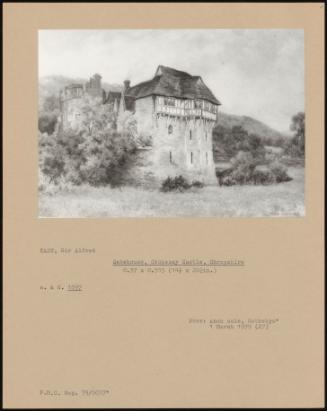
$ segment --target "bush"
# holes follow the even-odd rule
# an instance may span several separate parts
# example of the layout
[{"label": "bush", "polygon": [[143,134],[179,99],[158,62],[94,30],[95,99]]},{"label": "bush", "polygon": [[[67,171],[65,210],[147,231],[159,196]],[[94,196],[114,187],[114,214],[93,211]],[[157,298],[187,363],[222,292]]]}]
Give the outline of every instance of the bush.
[{"label": "bush", "polygon": [[180,176],[173,178],[169,177],[167,178],[162,182],[161,191],[165,192],[176,191],[184,191],[190,188],[191,186],[187,181],[181,174]]},{"label": "bush", "polygon": [[38,124],[38,128],[41,133],[47,133],[50,135],[54,133],[58,120],[58,114],[56,113],[42,113],[39,115]]},{"label": "bush", "polygon": [[[81,112],[81,121],[79,127],[75,129],[60,129],[55,122],[56,118],[54,114],[40,113],[39,122],[39,164],[41,171],[47,178],[49,184],[60,186],[61,182],[73,185],[89,184],[93,186],[108,185],[115,186],[121,184],[125,175],[133,165],[137,148],[136,137],[136,117],[128,113],[124,115],[120,130],[116,131],[116,115],[108,110],[99,99],[84,98],[79,103],[79,108]],[[39,189],[45,189],[43,184]]]},{"label": "bush", "polygon": [[248,151],[256,158],[263,159],[265,152],[263,139],[254,134],[250,134],[241,126],[225,127],[221,125],[217,125],[213,130],[213,152],[214,150],[215,161],[218,161],[219,157],[229,159],[235,156],[240,151]]},{"label": "bush", "polygon": [[275,181],[275,177],[272,171],[268,170],[261,170],[255,169],[252,175],[252,180],[253,184],[258,185],[266,185],[273,184]]},{"label": "bush", "polygon": [[[233,180],[236,184],[243,185],[248,183],[251,181],[252,171],[250,172],[241,168],[237,168],[231,172],[229,176],[228,175],[227,181]],[[225,182],[226,180],[226,179],[224,180]]]},{"label": "bush", "polygon": [[198,188],[202,188],[204,187],[204,183],[200,181],[195,180],[197,181],[193,181],[191,185],[192,185],[192,187]]},{"label": "bush", "polygon": [[230,175],[226,175],[222,177],[220,181],[220,185],[230,186],[238,184],[237,183],[237,181],[235,180],[233,176]]},{"label": "bush", "polygon": [[62,177],[66,182],[75,185],[79,185],[86,183],[94,186],[107,185],[109,184],[113,186],[119,185],[123,179],[123,177],[132,166],[136,150],[136,145],[132,136],[128,133],[123,131],[119,132],[110,129],[106,130],[95,130],[92,132],[68,130],[49,136],[46,134],[40,134],[39,145],[39,164],[42,172],[48,177],[51,183],[57,184]]},{"label": "bush", "polygon": [[293,179],[287,174],[287,168],[283,165],[277,162],[274,162],[269,165],[269,169],[274,176],[276,184],[277,183],[278,183],[290,181]]},{"label": "bush", "polygon": [[220,185],[225,185],[225,186],[250,184],[259,185],[266,185],[291,181],[292,179],[287,173],[287,168],[278,162],[276,161],[270,163],[267,170],[261,170],[257,168],[256,162],[250,152],[239,152],[231,161],[233,167],[222,171],[215,171]]},{"label": "bush", "polygon": [[233,168],[224,169],[220,169],[216,168],[216,176],[218,180],[220,186],[223,185],[225,185],[224,182],[227,176],[229,176],[233,170],[231,169]]},{"label": "bush", "polygon": [[237,155],[231,160],[232,168],[232,172],[231,170],[230,176],[236,183],[242,185],[251,182],[252,176],[256,166],[256,162],[252,154],[248,152],[239,151]]}]

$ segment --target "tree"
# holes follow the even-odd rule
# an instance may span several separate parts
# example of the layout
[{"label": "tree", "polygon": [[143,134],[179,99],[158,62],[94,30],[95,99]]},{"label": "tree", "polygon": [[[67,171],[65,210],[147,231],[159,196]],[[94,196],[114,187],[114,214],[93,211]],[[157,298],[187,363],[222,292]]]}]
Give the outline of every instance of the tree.
[{"label": "tree", "polygon": [[59,142],[57,135],[49,135],[46,133],[39,133],[39,166],[41,171],[45,176],[49,178],[49,181],[56,184],[61,177],[64,173],[65,161],[66,156],[65,149]]},{"label": "tree", "polygon": [[265,151],[263,142],[261,138],[255,134],[249,134],[243,127],[239,126],[235,126],[230,129],[220,125],[218,125],[213,131],[213,146],[214,152],[219,153],[223,156],[229,159],[237,155],[238,151],[249,152],[257,159],[263,159]]},{"label": "tree", "polygon": [[84,183],[88,183],[95,186],[108,184],[116,185],[121,182],[124,174],[133,163],[133,157],[137,148],[135,131],[136,127],[135,120],[132,115],[126,116],[123,129],[119,133],[116,129],[116,115],[98,100],[87,97],[78,102],[78,108],[81,114],[81,120],[78,129],[57,130],[50,136],[46,133],[40,134],[39,141],[40,157],[40,170],[49,177],[52,182],[64,181],[77,185]]},{"label": "tree", "polygon": [[290,126],[290,130],[295,132],[295,136],[299,138],[300,139],[304,139],[305,129],[305,114],[302,112],[300,112],[298,113],[292,117],[292,121]]},{"label": "tree", "polygon": [[60,115],[59,98],[54,95],[49,95],[39,101],[39,109],[38,128],[41,133],[46,133],[50,135],[53,134],[57,126],[58,118]]},{"label": "tree", "polygon": [[300,112],[295,115],[292,118],[290,126],[290,130],[293,131],[293,137],[287,145],[286,144],[285,152],[293,157],[303,157],[305,152],[305,114],[302,112]]},{"label": "tree", "polygon": [[55,131],[57,124],[58,119],[58,115],[54,113],[48,112],[44,112],[39,114],[38,124],[38,128],[41,133],[46,133],[50,135]]},{"label": "tree", "polygon": [[80,124],[79,129],[86,133],[93,133],[97,130],[101,130],[116,129],[116,114],[111,110],[110,110],[108,105],[104,105],[101,98],[96,98],[86,95],[75,103],[77,108],[80,112]]},{"label": "tree", "polygon": [[83,181],[86,181],[92,185],[104,185],[108,184],[115,185],[119,184],[128,167],[132,165],[132,158],[136,151],[136,145],[134,140],[130,134],[126,131],[120,132],[113,130],[95,131],[86,137],[84,141],[80,146],[83,160],[80,166],[80,173]]},{"label": "tree", "polygon": [[59,101],[59,97],[55,95],[48,95],[50,96],[46,96],[43,101],[43,105],[42,110],[46,112],[51,112],[51,113],[55,112],[59,112],[60,108]]}]

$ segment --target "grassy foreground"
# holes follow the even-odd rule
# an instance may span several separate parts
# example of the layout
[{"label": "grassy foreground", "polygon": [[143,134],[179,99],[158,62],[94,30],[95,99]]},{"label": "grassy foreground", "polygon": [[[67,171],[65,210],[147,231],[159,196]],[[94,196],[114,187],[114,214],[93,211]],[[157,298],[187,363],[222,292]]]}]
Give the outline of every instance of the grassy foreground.
[{"label": "grassy foreground", "polygon": [[288,169],[289,175],[294,179],[290,182],[266,186],[236,186],[226,187],[212,186],[199,189],[195,189],[182,193],[166,193],[130,187],[116,188],[105,187],[97,188],[87,186],[77,187],[71,190],[65,190],[55,194],[39,194],[39,217],[73,218],[148,217],[253,217],[304,216],[305,209],[304,204],[304,169],[301,167]]}]

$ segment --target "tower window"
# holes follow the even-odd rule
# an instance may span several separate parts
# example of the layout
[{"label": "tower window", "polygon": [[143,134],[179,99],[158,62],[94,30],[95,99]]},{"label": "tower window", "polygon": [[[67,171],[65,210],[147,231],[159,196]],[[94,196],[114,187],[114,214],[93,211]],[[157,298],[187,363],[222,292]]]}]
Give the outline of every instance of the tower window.
[{"label": "tower window", "polygon": [[208,164],[208,153],[206,151],[206,164]]},{"label": "tower window", "polygon": [[192,130],[189,130],[189,139],[192,140]]},{"label": "tower window", "polygon": [[207,136],[208,138],[207,132],[205,132],[205,139],[207,142]]},{"label": "tower window", "polygon": [[172,153],[170,150],[169,154],[169,158],[171,164],[172,162]]},{"label": "tower window", "polygon": [[174,126],[170,125],[168,127],[168,134],[172,134],[173,132],[173,127]]},{"label": "tower window", "polygon": [[170,97],[166,97],[165,99],[164,97],[164,105],[169,106],[175,106],[175,98]]},{"label": "tower window", "polygon": [[191,152],[190,155],[190,163],[193,164],[193,152]]}]

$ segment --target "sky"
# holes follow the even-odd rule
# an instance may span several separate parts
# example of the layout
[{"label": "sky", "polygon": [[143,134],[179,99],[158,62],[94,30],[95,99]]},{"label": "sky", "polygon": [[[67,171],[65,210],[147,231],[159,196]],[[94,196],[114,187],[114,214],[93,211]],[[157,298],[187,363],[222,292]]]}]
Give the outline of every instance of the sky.
[{"label": "sky", "polygon": [[75,78],[88,78],[95,73],[100,73],[104,81],[110,83],[122,83],[126,79],[131,80],[131,85],[151,79],[160,64],[200,76],[222,104],[220,109],[226,113],[253,117],[282,132],[288,131],[292,115],[304,110],[304,30],[272,29],[178,29],[158,30],[39,30],[39,77],[59,75]]}]

